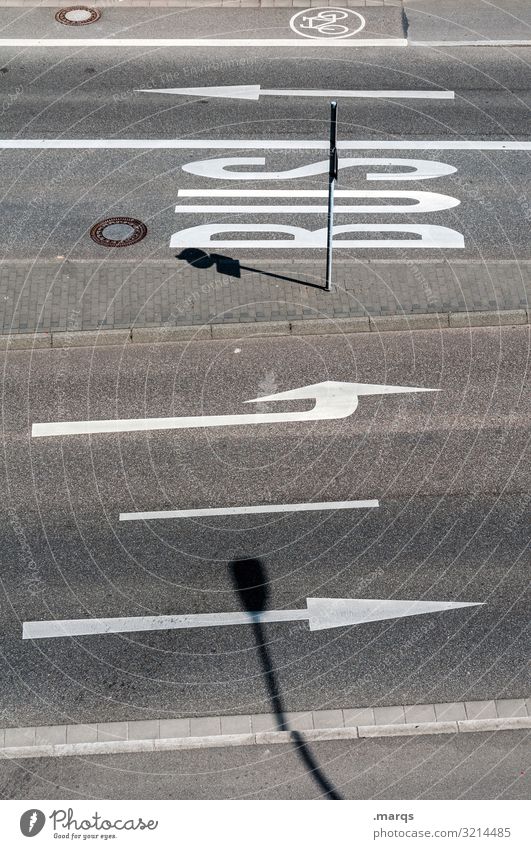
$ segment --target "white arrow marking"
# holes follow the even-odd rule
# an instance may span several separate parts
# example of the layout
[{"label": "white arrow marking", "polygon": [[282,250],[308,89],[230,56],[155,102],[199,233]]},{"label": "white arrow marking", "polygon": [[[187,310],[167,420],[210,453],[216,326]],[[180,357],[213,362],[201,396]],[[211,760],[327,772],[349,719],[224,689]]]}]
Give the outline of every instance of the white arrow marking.
[{"label": "white arrow marking", "polygon": [[152,93],[215,98],[258,100],[260,96],[295,97],[355,98],[446,99],[444,100],[454,99],[456,92],[447,90],[342,90],[332,89],[328,90],[306,89],[262,89],[260,85],[238,85],[240,86],[197,87],[158,89],[134,90],[139,93]]},{"label": "white arrow marking", "polygon": [[34,423],[32,427],[32,437],[59,436],[85,434],[108,433],[229,426],[345,418],[352,414],[358,406],[358,396],[419,392],[430,392],[438,390],[424,388],[328,381],[247,401],[243,403],[315,399],[315,405],[312,409],[305,411],[232,415],[199,416],[81,421]]},{"label": "white arrow marking", "polygon": [[57,637],[164,630],[244,625],[257,622],[266,623],[308,620],[311,631],[347,626],[480,605],[481,603],[415,601],[407,600],[352,599],[307,598],[307,609],[276,610],[252,613],[248,612],[234,612],[222,613],[90,619],[40,621],[23,622],[23,639],[37,639]]},{"label": "white arrow marking", "polygon": [[358,500],[354,501],[324,502],[317,502],[271,505],[257,505],[223,508],[208,508],[175,510],[140,512],[122,513],[118,516],[120,521],[148,520],[154,519],[187,518],[214,516],[223,516],[313,511],[357,509],[370,508],[379,506],[378,500]]}]

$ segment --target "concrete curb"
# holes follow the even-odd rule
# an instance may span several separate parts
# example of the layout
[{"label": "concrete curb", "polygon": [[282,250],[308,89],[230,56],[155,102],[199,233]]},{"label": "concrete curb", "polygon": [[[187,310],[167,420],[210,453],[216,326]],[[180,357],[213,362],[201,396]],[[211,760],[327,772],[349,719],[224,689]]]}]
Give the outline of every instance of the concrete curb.
[{"label": "concrete curb", "polygon": [[299,738],[309,743],[370,738],[451,734],[531,729],[531,699],[503,699],[466,702],[292,712],[285,715],[289,730],[276,730],[276,716],[268,714],[195,717],[189,718],[98,723],[83,725],[62,725],[0,729],[0,758],[13,759],[140,753],[240,746],[268,745],[296,743]]},{"label": "concrete curb", "polygon": [[70,348],[134,344],[150,344],[229,339],[238,339],[256,336],[268,336],[329,335],[372,332],[406,331],[529,325],[530,311],[518,309],[467,312],[355,317],[298,320],[290,321],[236,322],[224,324],[210,324],[183,326],[170,326],[74,331],[23,333],[0,336],[0,351],[56,349],[64,350]]},{"label": "concrete curb", "polygon": [[[104,742],[16,747],[5,747],[0,750],[0,757],[13,760],[33,758],[123,754],[246,746],[284,744],[297,741],[291,731],[272,731],[253,734],[216,735],[197,737],[114,741]],[[386,737],[432,735],[531,729],[531,717],[507,719],[425,723],[397,725],[365,726],[346,728],[316,729],[298,733],[299,738],[308,743]]]}]

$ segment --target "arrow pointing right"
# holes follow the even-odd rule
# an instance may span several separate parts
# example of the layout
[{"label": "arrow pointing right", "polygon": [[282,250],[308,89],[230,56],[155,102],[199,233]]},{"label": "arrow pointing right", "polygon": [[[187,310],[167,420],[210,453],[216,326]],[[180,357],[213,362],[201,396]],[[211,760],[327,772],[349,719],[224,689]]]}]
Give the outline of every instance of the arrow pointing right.
[{"label": "arrow pointing right", "polygon": [[258,622],[266,623],[308,620],[310,631],[314,631],[437,612],[479,605],[483,603],[413,601],[407,600],[354,599],[307,598],[307,609],[278,610],[255,612],[237,612],[201,614],[68,620],[35,621],[23,623],[23,639],[37,639],[87,635],[228,626],[252,624]]},{"label": "arrow pointing right", "polygon": [[311,410],[296,412],[259,413],[228,415],[173,417],[134,419],[122,419],[34,423],[32,427],[32,437],[59,436],[83,434],[109,433],[244,425],[345,418],[353,413],[358,405],[358,396],[419,392],[433,392],[438,390],[425,388],[368,384],[334,381],[326,381],[319,383],[243,402],[250,403],[290,400],[315,400],[315,405]]}]

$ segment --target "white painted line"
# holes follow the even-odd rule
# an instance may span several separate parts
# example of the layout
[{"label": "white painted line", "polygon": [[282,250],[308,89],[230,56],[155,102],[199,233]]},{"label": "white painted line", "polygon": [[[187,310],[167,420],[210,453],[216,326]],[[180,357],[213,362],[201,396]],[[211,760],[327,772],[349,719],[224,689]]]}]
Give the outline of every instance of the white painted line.
[{"label": "white painted line", "polygon": [[397,38],[361,38],[353,40],[317,39],[310,40],[294,39],[244,39],[194,38],[98,38],[1,38],[0,48],[20,48],[24,47],[45,48],[145,48],[200,47],[241,48],[274,47],[303,48],[320,48],[391,47],[407,47],[407,39]]},{"label": "white painted line", "polygon": [[310,631],[315,631],[364,624],[372,622],[440,612],[481,605],[481,603],[419,601],[413,600],[307,598],[307,609],[274,610],[255,612],[224,612],[220,613],[63,620],[23,622],[23,639],[39,639],[108,634],[166,630],[247,625],[257,622],[270,623],[308,620]]},{"label": "white painted line", "polygon": [[[252,189],[210,189],[179,189],[177,193],[179,197],[200,197],[261,198],[279,198],[283,197],[290,198],[296,197],[307,198],[323,198],[328,196],[327,190],[304,190]],[[433,196],[430,192],[401,191],[403,190],[389,191],[381,190],[369,191],[336,189],[335,196],[345,198],[403,198],[407,197],[419,200],[427,196]]]},{"label": "white painted line", "polygon": [[531,40],[516,40],[462,40],[446,41],[442,40],[422,41],[416,41],[408,40],[408,45],[414,47],[527,47],[531,46]]},{"label": "white painted line", "polygon": [[329,510],[363,509],[380,506],[378,500],[358,500],[354,501],[322,502],[284,504],[258,505],[224,508],[210,508],[122,513],[118,516],[120,521],[145,521],[155,519],[189,518],[211,516],[224,516],[279,513],[302,512]]},{"label": "white painted line", "polygon": [[253,100],[257,101],[262,96],[285,97],[322,97],[334,99],[342,98],[373,99],[377,98],[392,99],[422,99],[453,100],[456,92],[448,90],[371,90],[367,89],[359,90],[331,89],[263,89],[258,85],[177,88],[155,89],[135,89],[137,93],[179,95],[198,97]]},{"label": "white painted line", "polygon": [[[328,150],[329,142],[319,140],[275,139],[90,139],[18,139],[0,139],[0,149],[43,150],[115,149],[132,150],[256,150]],[[531,151],[531,141],[449,140],[338,140],[339,150],[395,150],[496,151],[500,150],[515,151]]]},{"label": "white painted line", "polygon": [[[397,214],[401,213],[414,214],[445,210],[459,205],[461,201],[450,196],[429,192],[397,191],[353,191],[343,190],[342,192],[336,191],[336,197],[356,197],[370,200],[381,199],[396,199],[413,202],[387,204],[383,203],[377,204],[336,205],[335,209],[336,213],[377,214]],[[293,213],[306,214],[323,214],[328,212],[327,205],[263,205],[205,204],[199,205],[176,205],[174,213],[194,213],[277,214]],[[264,190],[251,190],[247,193],[243,191],[240,196],[249,197],[264,197],[273,198],[279,196],[280,192]],[[285,192],[281,197],[292,197],[326,196],[326,192],[299,190],[301,191]],[[203,191],[198,193],[203,196],[220,196],[210,192]],[[230,196],[230,191],[222,191],[221,195]]]},{"label": "white painted line", "polygon": [[357,409],[359,396],[420,392],[436,392],[436,389],[366,384],[332,381],[326,381],[320,383],[245,401],[242,403],[258,403],[273,401],[300,400],[315,400],[315,406],[309,410],[296,412],[263,413],[228,415],[172,417],[156,418],[96,420],[34,423],[32,427],[32,437],[59,436],[104,433],[114,433],[159,430],[229,426],[254,424],[342,419],[349,416]]}]

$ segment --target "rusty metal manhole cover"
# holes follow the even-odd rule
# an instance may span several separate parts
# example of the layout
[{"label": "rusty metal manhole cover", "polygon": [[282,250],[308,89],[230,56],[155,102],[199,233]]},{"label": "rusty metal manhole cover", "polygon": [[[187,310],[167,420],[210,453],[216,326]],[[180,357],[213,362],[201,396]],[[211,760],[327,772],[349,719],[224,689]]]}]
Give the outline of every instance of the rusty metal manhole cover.
[{"label": "rusty metal manhole cover", "polygon": [[63,8],[55,14],[55,18],[59,23],[70,26],[81,26],[93,23],[100,19],[101,13],[97,9],[81,6]]},{"label": "rusty metal manhole cover", "polygon": [[139,220],[129,217],[112,217],[98,222],[90,229],[90,237],[98,244],[108,247],[126,247],[134,244],[142,240],[147,235],[147,228],[145,224]]}]

